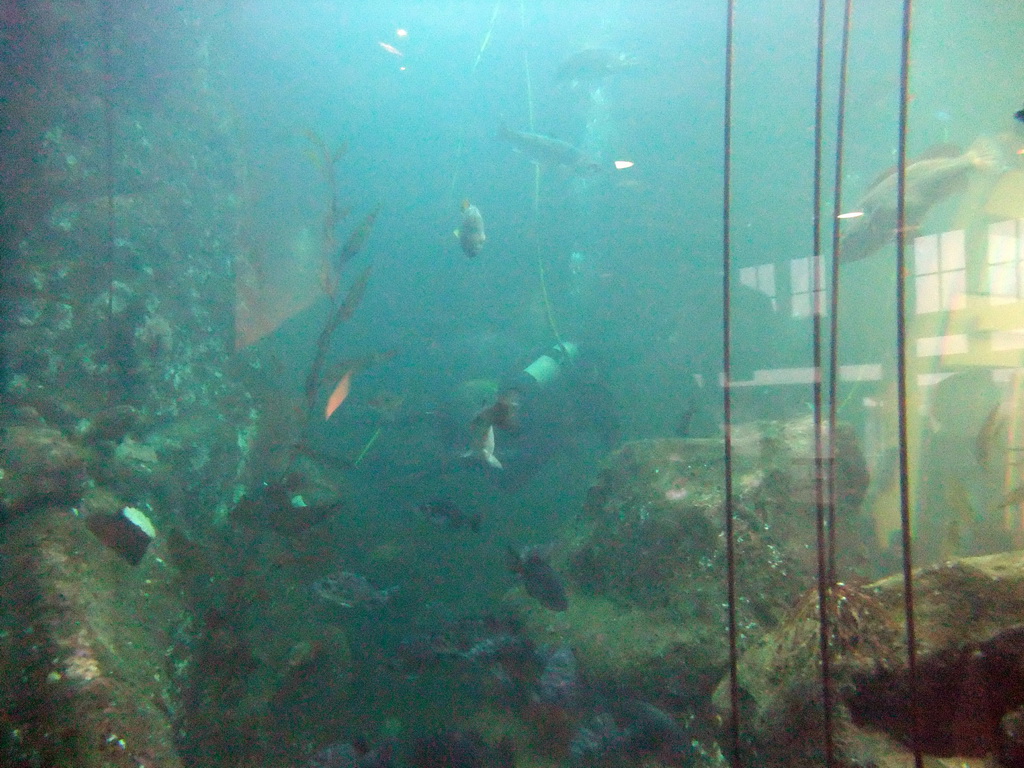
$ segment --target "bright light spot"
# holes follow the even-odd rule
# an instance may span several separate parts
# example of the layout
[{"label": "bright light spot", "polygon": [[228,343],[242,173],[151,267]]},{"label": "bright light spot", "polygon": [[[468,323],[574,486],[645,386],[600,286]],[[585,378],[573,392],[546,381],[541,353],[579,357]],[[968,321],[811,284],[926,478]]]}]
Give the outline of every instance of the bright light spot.
[{"label": "bright light spot", "polygon": [[632,167],[635,163],[633,161],[623,160],[617,160],[613,162],[616,169],[624,169]]},{"label": "bright light spot", "polygon": [[864,211],[853,211],[841,214],[836,217],[839,219],[849,219],[856,218],[860,217],[864,215]]},{"label": "bright light spot", "polygon": [[381,41],[377,44],[387,52],[393,55],[400,57],[404,55],[400,50],[393,46],[385,42]]},{"label": "bright light spot", "polygon": [[399,69],[401,71],[406,71],[406,67],[403,65],[404,66],[400,66]]},{"label": "bright light spot", "polygon": [[395,33],[397,37],[401,37],[403,38],[408,36],[408,32],[406,29],[402,28],[398,28]]}]

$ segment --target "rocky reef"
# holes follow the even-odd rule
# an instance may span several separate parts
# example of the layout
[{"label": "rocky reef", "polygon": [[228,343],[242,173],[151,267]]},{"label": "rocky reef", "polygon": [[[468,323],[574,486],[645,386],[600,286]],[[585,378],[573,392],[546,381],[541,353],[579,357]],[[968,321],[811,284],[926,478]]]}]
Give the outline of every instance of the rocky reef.
[{"label": "rocky reef", "polygon": [[[914,745],[934,764],[969,764],[995,755],[1004,766],[1020,766],[1024,748],[1020,727],[1024,702],[1024,552],[1011,552],[959,560],[919,570],[914,574],[917,647],[917,732],[913,731],[904,616],[903,577],[896,576],[861,586],[837,585],[830,594],[832,670],[835,704],[832,716],[836,766],[912,766]],[[747,651],[740,662],[742,748],[744,764],[797,767],[822,764],[824,738],[816,593],[805,596],[783,622]],[[721,712],[728,708],[725,685],[714,696]]]},{"label": "rocky reef", "polygon": [[[610,456],[589,493],[580,516],[568,530],[553,560],[568,584],[568,609],[563,613],[550,612],[517,588],[506,599],[536,644],[571,645],[593,685],[612,690],[628,690],[633,695],[668,707],[691,726],[694,736],[711,740],[715,724],[709,715],[711,696],[727,665],[726,569],[723,448],[721,440],[663,439],[628,443]],[[810,420],[751,424],[738,430],[735,457],[736,496],[734,505],[739,641],[741,649],[749,648],[775,627],[814,578],[814,439]],[[839,542],[844,549],[843,567],[855,568],[866,554],[857,509],[867,481],[857,446],[844,430],[844,439],[836,441],[842,498]]]}]

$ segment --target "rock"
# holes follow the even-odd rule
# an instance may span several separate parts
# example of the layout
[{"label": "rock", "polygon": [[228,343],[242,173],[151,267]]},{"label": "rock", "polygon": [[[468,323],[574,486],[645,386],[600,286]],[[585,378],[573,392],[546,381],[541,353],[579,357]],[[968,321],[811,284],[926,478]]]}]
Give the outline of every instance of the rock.
[{"label": "rock", "polygon": [[[914,575],[915,612],[918,647],[917,683],[919,714],[918,746],[926,756],[969,762],[994,752],[1011,756],[1020,752],[1020,712],[1024,702],[1024,551],[961,560],[919,570]],[[832,595],[831,667],[834,683],[833,727],[837,766],[912,765],[908,675],[906,661],[902,576],[895,576],[858,588],[838,584]],[[811,592],[798,605],[783,622],[741,657],[739,673],[744,764],[798,768],[821,764],[823,744],[817,594]],[[728,686],[725,680],[715,694],[715,703],[723,717],[728,713]]]},{"label": "rock", "polygon": [[0,510],[9,513],[22,513],[37,507],[61,504],[74,504],[80,497],[86,477],[85,457],[81,448],[67,440],[60,431],[40,424],[11,426],[4,430],[0,439]]},{"label": "rock", "polygon": [[73,765],[79,768],[136,768],[140,765],[179,768],[182,764],[175,747],[176,665],[182,661],[174,655],[171,637],[181,635],[184,609],[170,569],[162,559],[150,558],[137,568],[129,568],[92,537],[79,518],[56,506],[18,519],[6,526],[0,549],[0,611],[6,631],[0,632],[0,708],[5,714],[0,732],[0,765]]}]

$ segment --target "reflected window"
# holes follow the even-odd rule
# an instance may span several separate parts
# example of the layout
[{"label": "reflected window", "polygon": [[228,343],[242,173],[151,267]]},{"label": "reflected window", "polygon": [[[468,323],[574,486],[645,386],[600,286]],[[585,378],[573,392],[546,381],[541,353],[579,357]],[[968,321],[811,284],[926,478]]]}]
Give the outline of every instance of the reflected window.
[{"label": "reflected window", "polygon": [[963,309],[965,305],[966,282],[964,230],[957,230],[940,234],[919,237],[914,239],[914,253],[916,300],[916,314],[922,314],[947,310]]},{"label": "reflected window", "polygon": [[988,291],[992,305],[1005,304],[1021,300],[1024,296],[1024,271],[1021,264],[1024,247],[1022,240],[1022,227],[1024,223],[1019,219],[990,224],[988,240]]},{"label": "reflected window", "polygon": [[756,266],[740,268],[740,280],[741,284],[769,297],[773,311],[777,311],[776,285],[775,278],[775,264],[764,264]]},{"label": "reflected window", "polygon": [[822,259],[815,259],[817,266],[817,290],[814,289],[812,270],[812,257],[792,259],[790,263],[792,316],[798,318],[810,316],[813,310],[822,315],[826,313],[824,282],[822,271]]}]

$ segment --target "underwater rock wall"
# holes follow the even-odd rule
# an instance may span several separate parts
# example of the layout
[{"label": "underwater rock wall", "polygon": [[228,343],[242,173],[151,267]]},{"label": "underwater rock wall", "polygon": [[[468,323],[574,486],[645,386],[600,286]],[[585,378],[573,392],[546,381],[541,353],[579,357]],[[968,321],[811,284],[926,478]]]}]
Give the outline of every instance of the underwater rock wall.
[{"label": "underwater rock wall", "polygon": [[172,582],[167,563],[155,554],[136,569],[116,556],[85,530],[84,522],[61,507],[52,507],[21,518],[5,527],[0,549],[0,667],[0,764],[12,766],[73,765],[82,768],[154,766],[173,768],[181,765],[175,746],[174,719],[175,638],[184,611]]},{"label": "underwater rock wall", "polygon": [[10,237],[3,265],[3,361],[0,388],[7,414],[28,409],[47,426],[113,463],[95,462],[92,480],[126,496],[133,505],[149,504],[158,520],[167,513],[201,523],[233,495],[254,415],[249,396],[225,367],[233,347],[234,299],[232,248],[238,216],[236,190],[238,155],[226,106],[218,100],[203,29],[208,20],[187,3],[166,14],[141,5],[106,12],[98,3],[37,4],[21,17],[10,65],[33,96],[13,146],[33,159],[30,173],[19,156],[4,158],[4,175],[24,193],[5,214],[5,233]]},{"label": "underwater rock wall", "polygon": [[[197,662],[204,647],[195,592],[177,587],[178,564],[187,572],[186,582],[211,582],[225,571],[224,558],[188,563],[188,549],[171,541],[207,537],[239,493],[259,412],[230,364],[234,345],[234,249],[238,224],[241,162],[230,108],[218,89],[211,43],[219,16],[216,3],[128,4],[75,0],[65,3],[13,3],[1,35],[5,103],[15,116],[0,164],[4,189],[0,381],[0,563],[3,573],[0,643],[0,763],[15,765],[180,765],[175,744],[211,697]],[[125,520],[126,511],[155,525],[154,538]]]}]

